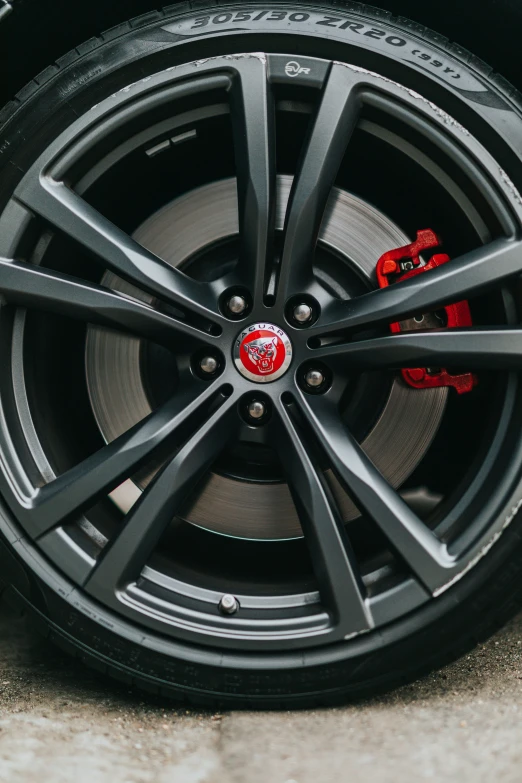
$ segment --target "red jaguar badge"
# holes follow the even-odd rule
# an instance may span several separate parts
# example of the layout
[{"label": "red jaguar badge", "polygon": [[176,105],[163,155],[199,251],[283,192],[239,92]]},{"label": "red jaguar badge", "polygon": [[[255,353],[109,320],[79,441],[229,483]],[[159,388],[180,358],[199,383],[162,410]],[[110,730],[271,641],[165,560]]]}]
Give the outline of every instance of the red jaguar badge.
[{"label": "red jaguar badge", "polygon": [[237,368],[242,375],[250,380],[260,383],[265,383],[273,381],[281,377],[289,367],[292,357],[292,346],[288,336],[281,328],[269,323],[257,323],[247,327],[239,334],[235,344],[234,353],[234,359]]}]

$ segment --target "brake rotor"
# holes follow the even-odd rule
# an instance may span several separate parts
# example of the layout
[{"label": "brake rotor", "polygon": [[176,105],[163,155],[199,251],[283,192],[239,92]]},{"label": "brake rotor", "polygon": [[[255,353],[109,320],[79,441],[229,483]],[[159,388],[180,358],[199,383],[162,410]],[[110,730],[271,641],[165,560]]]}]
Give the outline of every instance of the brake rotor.
[{"label": "brake rotor", "polygon": [[[188,522],[219,533],[241,538],[270,540],[295,538],[303,535],[287,483],[238,480],[212,471],[182,515]],[[97,327],[89,327],[86,346],[86,375],[93,413],[104,439],[109,443],[152,412],[141,359],[144,341]],[[200,187],[173,201],[146,220],[135,232],[134,239],[176,268],[210,245],[238,235],[237,181],[232,178]],[[362,442],[363,448],[391,485],[397,489],[419,464],[435,436],[445,410],[448,388],[412,389],[398,375],[394,380],[380,417]],[[375,263],[386,250],[409,243],[408,237],[384,215],[364,201],[339,189],[333,188],[319,237],[320,245],[347,259],[376,285]],[[110,497],[126,513],[159,469],[158,464],[146,474],[127,480]],[[349,522],[360,513],[329,470],[326,477],[338,501],[344,521]],[[105,272],[103,285],[149,303],[154,301],[152,297],[110,272]],[[282,230],[293,177],[278,176],[276,229]]]}]

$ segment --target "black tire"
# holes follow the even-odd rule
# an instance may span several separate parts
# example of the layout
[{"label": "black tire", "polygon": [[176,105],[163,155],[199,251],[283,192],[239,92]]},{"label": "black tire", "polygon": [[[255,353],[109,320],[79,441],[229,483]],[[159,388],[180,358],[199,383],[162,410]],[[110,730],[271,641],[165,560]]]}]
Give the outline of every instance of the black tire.
[{"label": "black tire", "polygon": [[[133,622],[88,596],[82,588],[20,524],[7,497],[0,507],[0,575],[6,600],[27,612],[30,619],[49,639],[93,668],[150,692],[205,706],[284,708],[337,703],[391,688],[449,662],[489,636],[522,606],[522,519],[518,513],[522,499],[519,467],[516,463],[515,424],[520,418],[521,401],[515,393],[506,445],[514,460],[492,465],[488,479],[492,497],[476,499],[477,514],[489,514],[490,535],[477,558],[440,594],[369,633],[324,647],[244,651],[170,636]],[[235,2],[179,3],[125,23],[79,46],[42,72],[0,112],[0,215],[25,172],[65,129],[110,95],[171,66],[242,51],[280,52],[352,63],[406,86],[458,119],[486,147],[500,167],[512,213],[520,220],[520,198],[517,188],[522,190],[522,104],[516,90],[471,54],[417,24],[360,4],[271,2],[245,9]],[[171,33],[179,22],[184,33],[194,28],[200,37]],[[3,390],[5,412],[12,403],[12,391]],[[242,28],[242,35],[228,31],[235,24]]]}]

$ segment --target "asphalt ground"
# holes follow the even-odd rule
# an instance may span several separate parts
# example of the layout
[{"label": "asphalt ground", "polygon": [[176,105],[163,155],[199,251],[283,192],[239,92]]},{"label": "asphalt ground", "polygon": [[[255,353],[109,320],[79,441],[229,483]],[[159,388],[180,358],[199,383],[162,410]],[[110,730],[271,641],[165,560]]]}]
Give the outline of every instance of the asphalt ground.
[{"label": "asphalt ground", "polygon": [[29,630],[25,621],[0,610],[0,783],[244,783],[387,783],[420,781],[518,783],[522,782],[522,615],[467,657],[420,681],[381,697],[342,708],[293,712],[236,712],[210,713],[176,708],[173,704],[152,699],[86,669]]}]

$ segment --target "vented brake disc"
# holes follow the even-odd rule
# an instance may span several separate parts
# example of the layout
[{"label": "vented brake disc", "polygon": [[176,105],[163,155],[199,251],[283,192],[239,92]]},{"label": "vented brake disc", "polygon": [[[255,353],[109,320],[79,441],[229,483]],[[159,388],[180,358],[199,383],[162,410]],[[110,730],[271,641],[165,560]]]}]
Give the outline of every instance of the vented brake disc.
[{"label": "vented brake disc", "polygon": [[[185,512],[186,521],[223,534],[250,539],[286,539],[301,536],[301,529],[287,483],[237,480],[213,471]],[[92,408],[103,438],[110,442],[149,414],[152,410],[145,383],[142,356],[143,343],[138,339],[95,327],[89,327],[86,349],[86,373]],[[143,246],[174,266],[182,266],[188,259],[217,242],[234,237],[238,232],[237,192],[235,178],[203,186],[175,200],[150,217],[139,227],[134,236]],[[362,443],[364,449],[391,485],[398,488],[417,466],[431,444],[444,412],[448,389],[444,388],[413,390],[398,376],[393,382],[381,415]],[[408,237],[383,214],[362,200],[339,189],[333,189],[322,226],[318,243],[350,261],[364,276],[375,282],[375,263],[386,250],[409,243]],[[131,507],[157,470],[157,466],[147,474],[126,482],[111,495],[124,512]],[[103,285],[150,303],[154,298],[108,271],[103,278]],[[356,519],[359,512],[331,473],[327,477],[337,498],[345,521]],[[292,183],[291,176],[279,176],[278,182],[277,228],[281,230]]]}]

